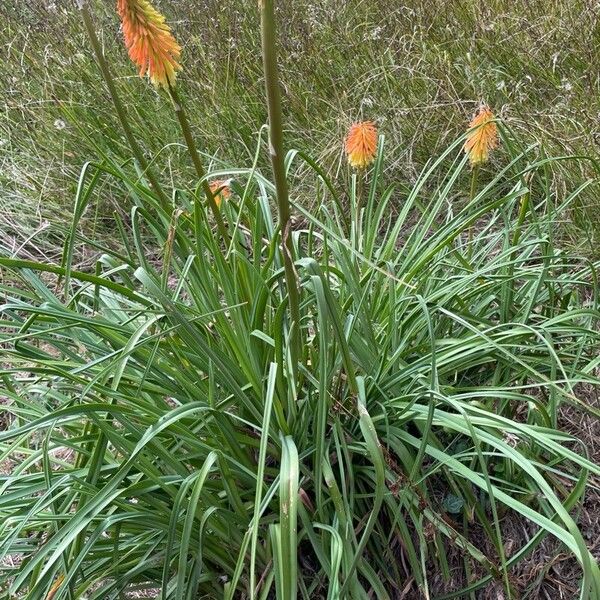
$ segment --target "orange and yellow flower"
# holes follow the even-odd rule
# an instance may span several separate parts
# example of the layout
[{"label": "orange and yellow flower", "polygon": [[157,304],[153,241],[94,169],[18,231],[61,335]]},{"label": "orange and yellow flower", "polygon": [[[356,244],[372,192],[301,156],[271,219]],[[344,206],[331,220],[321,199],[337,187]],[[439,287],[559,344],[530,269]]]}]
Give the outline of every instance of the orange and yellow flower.
[{"label": "orange and yellow flower", "polygon": [[488,105],[482,105],[470,123],[466,141],[464,145],[464,151],[468,155],[471,165],[474,166],[488,161],[490,152],[498,146],[498,134],[494,116]]},{"label": "orange and yellow flower", "polygon": [[148,0],[117,0],[117,10],[121,19],[123,34],[130,59],[139,67],[140,78],[147,74],[154,84],[166,88],[174,85],[177,71],[182,68],[178,62],[181,52],[181,48],[173,36],[164,16],[156,10]]},{"label": "orange and yellow flower", "polygon": [[375,124],[371,121],[356,122],[351,126],[346,138],[345,148],[349,164],[355,168],[365,168],[374,161],[377,149],[377,130]]},{"label": "orange and yellow flower", "polygon": [[226,200],[231,196],[231,190],[229,186],[227,181],[223,180],[216,180],[210,183],[210,189],[213,195],[216,204],[218,208],[223,200],[227,201]]}]

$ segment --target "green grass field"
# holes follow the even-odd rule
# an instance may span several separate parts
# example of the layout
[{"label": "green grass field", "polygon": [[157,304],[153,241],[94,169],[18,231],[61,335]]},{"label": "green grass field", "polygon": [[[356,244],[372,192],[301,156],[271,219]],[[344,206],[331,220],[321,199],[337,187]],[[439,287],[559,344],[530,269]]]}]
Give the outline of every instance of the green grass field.
[{"label": "green grass field", "polygon": [[[282,29],[281,65],[288,147],[309,151],[333,178],[347,177],[340,145],[349,123],[358,118],[375,119],[388,140],[387,176],[401,185],[411,187],[427,161],[463,131],[480,100],[484,100],[528,143],[540,143],[553,154],[598,156],[600,101],[599,49],[600,41],[597,10],[587,0],[476,1],[462,0],[416,2],[344,0],[301,0],[282,4],[278,11]],[[97,143],[120,160],[128,158],[128,150],[102,86],[77,11],[66,3],[36,0],[28,3],[4,3],[0,9],[0,76],[5,90],[0,132],[2,223],[5,244],[53,253],[61,235],[45,228],[70,213],[77,179],[84,161],[97,157]],[[265,121],[257,14],[241,0],[204,1],[191,12],[183,2],[161,3],[184,49],[181,93],[186,99],[192,123],[207,155],[234,165],[253,160],[258,130]],[[118,40],[118,21],[111,2],[97,2],[99,34],[118,77],[120,87],[149,156],[155,157],[166,179],[192,181],[193,171],[181,151],[177,125],[167,99],[137,79]],[[598,210],[597,187],[570,214],[578,228],[569,237],[594,249]],[[554,184],[559,195],[564,194],[565,182],[579,182],[598,173],[593,163],[561,164]],[[104,188],[88,218],[92,232],[113,209],[111,190]],[[294,192],[310,202],[310,190],[295,179]]]},{"label": "green grass field", "polygon": [[[0,292],[0,595],[9,600],[372,600],[600,600],[600,261],[597,254],[599,77],[597,8],[589,2],[331,0],[242,2],[161,0],[159,7],[184,51],[176,87],[160,74],[177,45],[145,0],[119,0],[124,35],[113,3],[80,0],[79,7],[50,3],[2,4],[0,79],[6,92],[1,131]],[[124,49],[123,36],[137,48],[162,88],[139,78]],[[481,125],[467,126],[482,101],[493,107]]]}]

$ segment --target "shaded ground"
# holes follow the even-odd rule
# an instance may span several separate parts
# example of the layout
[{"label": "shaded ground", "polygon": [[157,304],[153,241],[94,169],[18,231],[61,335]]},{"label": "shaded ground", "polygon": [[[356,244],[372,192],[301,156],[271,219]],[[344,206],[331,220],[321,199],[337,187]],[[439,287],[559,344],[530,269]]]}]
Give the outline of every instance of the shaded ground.
[{"label": "shaded ground", "polygon": [[[547,536],[536,548],[533,553],[522,560],[510,571],[511,582],[514,586],[517,599],[546,600],[572,600],[579,596],[579,584],[581,577],[581,570],[576,560],[555,537]],[[581,452],[584,447],[593,463],[600,464],[600,420],[564,404],[559,413],[558,429],[572,435],[580,441],[573,449]],[[572,512],[594,557],[600,561],[600,482],[597,477],[592,477],[582,506]],[[510,514],[502,520],[504,548],[507,558],[511,557],[533,537],[539,529],[518,515]],[[455,566],[454,573],[458,575],[454,581],[445,582],[434,575],[431,580],[431,598],[464,587],[465,582],[462,578],[462,555],[455,551],[452,557]],[[503,600],[507,597],[499,584],[493,583],[475,593],[476,600]],[[600,408],[600,390],[591,386],[578,386],[578,397],[592,407]],[[487,544],[478,543],[476,534],[471,541],[489,556],[493,556],[496,552]],[[423,596],[419,593],[411,591],[405,595],[399,595],[404,600],[422,600]],[[570,487],[570,482],[562,481],[566,488]]]}]

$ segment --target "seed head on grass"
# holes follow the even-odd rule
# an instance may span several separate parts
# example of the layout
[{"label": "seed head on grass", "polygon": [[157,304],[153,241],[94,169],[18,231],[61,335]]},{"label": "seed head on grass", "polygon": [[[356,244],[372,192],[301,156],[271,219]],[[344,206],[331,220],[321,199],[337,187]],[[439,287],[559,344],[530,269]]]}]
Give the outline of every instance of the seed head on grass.
[{"label": "seed head on grass", "polygon": [[349,164],[355,168],[364,169],[374,161],[377,148],[377,130],[375,124],[371,121],[356,122],[351,126],[347,135],[345,144],[345,148]]},{"label": "seed head on grass", "polygon": [[212,194],[213,194],[215,202],[218,207],[220,206],[222,201],[224,200],[226,201],[231,195],[231,190],[226,180],[216,180],[210,183],[210,189]]},{"label": "seed head on grass", "polygon": [[164,16],[156,10],[148,0],[117,0],[117,10],[121,19],[122,27],[126,45],[130,58],[139,68],[140,78],[147,74],[154,85],[167,88],[175,84],[176,72],[182,69],[178,61],[181,52],[181,48],[173,36]]},{"label": "seed head on grass", "polygon": [[484,104],[479,109],[469,124],[469,129],[464,147],[464,151],[468,155],[471,165],[474,166],[484,163],[488,161],[490,152],[498,146],[498,133],[494,115],[488,106]]}]

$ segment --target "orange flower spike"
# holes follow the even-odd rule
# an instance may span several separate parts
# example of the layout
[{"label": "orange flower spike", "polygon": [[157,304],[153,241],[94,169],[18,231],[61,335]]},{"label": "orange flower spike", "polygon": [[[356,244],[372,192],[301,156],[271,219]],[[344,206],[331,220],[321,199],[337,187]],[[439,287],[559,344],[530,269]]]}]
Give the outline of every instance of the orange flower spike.
[{"label": "orange flower spike", "polygon": [[464,145],[464,151],[468,156],[472,166],[478,165],[488,161],[490,152],[499,145],[497,128],[492,111],[487,105],[482,105],[470,123],[466,141]]},{"label": "orange flower spike", "polygon": [[210,183],[210,188],[211,192],[214,196],[215,202],[218,208],[222,201],[228,199],[231,195],[231,190],[226,180],[216,180]]},{"label": "orange flower spike", "polygon": [[356,122],[351,126],[346,138],[345,148],[349,164],[355,168],[364,169],[374,161],[377,149],[377,130],[375,125],[372,121]]},{"label": "orange flower spike", "polygon": [[182,69],[178,62],[181,52],[181,48],[173,36],[164,16],[156,10],[148,0],[117,0],[117,10],[121,19],[123,34],[130,59],[139,67],[140,78],[147,74],[154,85],[166,88],[175,84],[176,72]]}]

